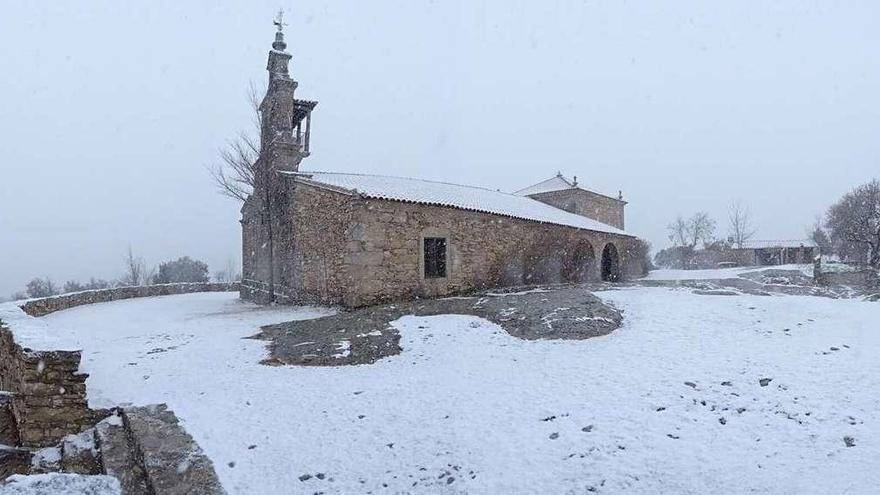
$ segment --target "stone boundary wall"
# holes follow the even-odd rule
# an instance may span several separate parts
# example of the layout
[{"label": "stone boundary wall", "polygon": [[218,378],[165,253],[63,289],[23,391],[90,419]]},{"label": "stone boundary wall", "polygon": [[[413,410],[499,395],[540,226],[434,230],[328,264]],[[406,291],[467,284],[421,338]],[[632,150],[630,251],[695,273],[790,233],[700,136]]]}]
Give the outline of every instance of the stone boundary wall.
[{"label": "stone boundary wall", "polygon": [[12,414],[17,426],[20,445],[32,448],[53,446],[69,433],[77,433],[92,426],[104,416],[103,412],[89,409],[86,396],[85,380],[89,375],[79,372],[81,351],[35,351],[22,347],[15,342],[11,330],[0,322],[0,389],[12,394]]},{"label": "stone boundary wall", "polygon": [[149,297],[201,292],[232,292],[239,291],[239,282],[231,283],[183,283],[124,287],[83,291],[44,298],[28,300],[20,304],[21,309],[30,316],[39,317],[63,310],[88,304],[143,297]]},{"label": "stone boundary wall", "polygon": [[815,271],[814,277],[817,284],[823,286],[843,286],[856,287],[868,289],[880,288],[880,277],[876,271],[872,269],[861,269],[863,270],[843,271]]},{"label": "stone boundary wall", "polygon": [[[12,415],[18,430],[19,443],[26,448],[38,448],[56,445],[64,436],[86,430],[107,415],[107,411],[89,409],[85,383],[88,375],[80,372],[81,351],[32,350],[17,343],[10,327],[14,322],[0,322],[0,390],[11,394]],[[92,290],[21,302],[17,304],[23,312],[33,317],[40,317],[59,311],[83,305],[124,299],[201,292],[239,291],[239,283],[182,283]]]}]

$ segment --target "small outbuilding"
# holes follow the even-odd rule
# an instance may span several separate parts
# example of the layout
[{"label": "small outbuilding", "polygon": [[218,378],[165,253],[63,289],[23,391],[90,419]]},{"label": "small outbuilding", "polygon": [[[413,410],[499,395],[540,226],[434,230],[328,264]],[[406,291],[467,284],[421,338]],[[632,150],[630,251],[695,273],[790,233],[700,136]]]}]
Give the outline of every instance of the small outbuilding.
[{"label": "small outbuilding", "polygon": [[769,266],[791,264],[810,264],[819,253],[818,245],[813,240],[781,240],[773,241],[759,240],[751,241],[743,242],[742,247],[734,247],[732,251],[737,264],[748,266]]}]

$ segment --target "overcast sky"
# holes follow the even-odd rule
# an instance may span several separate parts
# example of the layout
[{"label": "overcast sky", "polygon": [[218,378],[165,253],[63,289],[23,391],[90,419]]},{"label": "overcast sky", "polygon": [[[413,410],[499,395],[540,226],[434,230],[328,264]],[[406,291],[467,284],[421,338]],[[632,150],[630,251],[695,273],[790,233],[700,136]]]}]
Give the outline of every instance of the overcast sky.
[{"label": "overcast sky", "polygon": [[266,56],[275,32],[270,21],[280,5],[288,12],[287,38],[299,97],[319,100],[312,126],[312,154],[303,169],[401,175],[515,190],[562,172],[577,176],[583,186],[612,195],[622,190],[627,201],[627,228],[661,248],[667,243],[665,226],[677,215],[706,209],[719,221],[719,234],[726,235],[726,205],[738,197],[751,207],[762,239],[803,238],[808,224],[842,193],[880,174],[880,1],[669,2],[458,0],[224,2],[6,2],[0,7],[0,295],[21,289],[35,275],[57,280],[118,277],[128,245],[151,264],[185,255],[206,260],[215,270],[240,257],[239,205],[217,194],[205,170],[226,140],[248,126],[247,83],[265,81]]}]

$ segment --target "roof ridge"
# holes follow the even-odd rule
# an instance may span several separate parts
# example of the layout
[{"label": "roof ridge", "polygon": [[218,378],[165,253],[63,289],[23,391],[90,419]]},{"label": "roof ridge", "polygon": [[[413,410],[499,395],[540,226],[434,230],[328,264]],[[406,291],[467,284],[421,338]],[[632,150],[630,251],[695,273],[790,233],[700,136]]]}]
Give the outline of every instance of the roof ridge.
[{"label": "roof ridge", "polygon": [[489,188],[407,177],[361,173],[305,171],[279,171],[280,174],[298,178],[306,183],[345,193],[358,193],[363,197],[455,208],[566,226],[599,232],[631,236],[626,231],[594,219],[572,213],[529,197]]},{"label": "roof ridge", "polygon": [[555,180],[560,180],[564,183],[570,188],[580,188],[573,183],[574,182],[568,180],[565,176],[560,173],[549,178],[541,181],[519,189],[513,192],[512,194],[519,195],[524,191],[541,186],[542,185]]},{"label": "roof ridge", "polygon": [[376,174],[337,172],[315,171],[301,171],[295,173],[301,175],[315,174],[338,175],[344,175],[368,177],[372,177],[389,178],[406,180],[437,184],[449,185],[458,187],[462,187],[503,194],[510,196],[519,196],[514,193],[510,193],[499,189],[492,189],[485,187],[441,181],[439,181],[402,176]]}]

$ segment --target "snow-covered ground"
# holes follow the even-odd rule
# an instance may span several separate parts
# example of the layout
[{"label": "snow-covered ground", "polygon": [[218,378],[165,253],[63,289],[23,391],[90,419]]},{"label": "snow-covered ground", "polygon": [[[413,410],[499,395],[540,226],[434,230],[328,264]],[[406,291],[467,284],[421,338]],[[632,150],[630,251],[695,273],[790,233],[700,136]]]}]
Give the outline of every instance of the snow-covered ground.
[{"label": "snow-covered ground", "polygon": [[256,333],[258,325],[324,314],[323,309],[259,308],[236,301],[236,294],[210,293],[132,300],[85,306],[42,318],[59,339],[83,346],[90,398],[94,404],[168,402],[213,461],[229,493],[588,493],[876,493],[880,478],[880,303],[790,296],[699,297],[686,290],[640,288],[599,293],[626,311],[624,326],[609,336],[582,341],[522,341],[484,320],[469,316],[405,317],[394,323],[401,330],[403,353],[367,366],[330,368],[271,367],[257,364],[266,354],[263,342],[240,338]]},{"label": "snow-covered ground", "polygon": [[788,270],[799,271],[809,276],[813,275],[813,265],[778,265],[780,266],[750,267],[741,267],[714,269],[698,270],[666,269],[651,270],[643,280],[717,280],[737,278],[743,273],[765,270]]},{"label": "snow-covered ground", "polygon": [[121,495],[121,488],[117,479],[110,476],[85,476],[74,474],[49,473],[45,474],[28,476],[14,475],[6,480],[6,485],[0,485],[0,495]]}]

